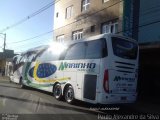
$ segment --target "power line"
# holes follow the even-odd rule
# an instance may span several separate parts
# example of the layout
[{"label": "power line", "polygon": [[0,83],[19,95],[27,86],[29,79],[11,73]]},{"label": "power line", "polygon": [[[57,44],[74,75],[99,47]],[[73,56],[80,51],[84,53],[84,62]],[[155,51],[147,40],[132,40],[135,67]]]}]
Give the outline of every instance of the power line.
[{"label": "power line", "polygon": [[[56,1],[50,3],[38,10],[25,18],[14,24],[9,27],[5,28],[4,31],[5,31],[20,24],[33,17],[39,14],[47,9],[56,3],[60,1],[61,0],[56,0],[58,1],[54,0]],[[54,30],[49,31],[38,35],[27,39],[18,41],[17,42],[7,43],[9,44],[13,44],[27,41],[37,38],[38,38],[49,33],[52,33],[54,31],[67,26],[75,23],[81,20],[81,19],[78,20],[73,22],[61,27]],[[113,4],[107,7],[93,13],[83,18],[84,19],[88,18],[88,17],[98,13],[99,12],[103,11],[104,10],[117,4],[123,1],[119,1],[119,2]],[[121,32],[123,32],[122,30]]]},{"label": "power line", "polygon": [[[56,30],[67,26],[75,23],[81,20],[82,20],[82,19],[80,19],[76,21],[68,24],[59,28],[58,28],[54,30],[49,31],[38,35],[27,39],[15,42],[9,43],[11,44],[18,43],[31,40],[32,39],[38,38],[44,35],[52,32]],[[96,11],[96,12],[84,17],[83,19],[86,19],[87,18],[90,16],[97,14],[97,13],[102,11],[117,4],[123,1],[120,1],[112,5],[98,11]],[[30,17],[33,17],[42,12],[37,12],[39,11],[35,12],[36,13],[31,15],[33,16],[28,16],[28,19],[30,19]],[[153,23],[152,21],[152,23],[144,25],[138,26],[139,27],[143,27],[151,24],[155,24],[155,22]],[[131,29],[133,29],[131,28],[128,30],[126,30],[124,31],[129,31]],[[122,31],[120,32],[125,32],[123,31]],[[61,0],[59,0],[59,1],[60,1]],[[47,7],[46,8],[47,10]]]},{"label": "power line", "polygon": [[[116,33],[116,34],[128,31],[134,28],[135,29],[136,29],[148,26],[153,24],[160,23],[160,20],[159,20],[157,21],[156,21],[144,24],[143,25],[135,26],[126,30],[123,30]],[[25,45],[20,45],[15,47],[19,47],[26,46],[26,43]],[[36,43],[43,43],[38,41],[37,41]],[[70,33],[69,31],[68,33]],[[87,28],[87,27],[86,26],[86,28]],[[49,39],[48,38],[48,40],[49,40]],[[41,40],[40,39],[40,41],[41,41]],[[34,44],[35,44],[35,43],[34,42]]]},{"label": "power line", "polygon": [[[38,38],[44,35],[55,31],[64,27],[68,26],[77,22],[83,19],[85,19],[98,13],[105,10],[106,9],[107,9],[113,6],[118,4],[124,0],[120,0],[122,1],[119,1],[111,5],[104,8],[93,13],[88,15],[83,18],[79,19],[78,20],[65,25],[65,26],[60,27],[56,29],[52,30],[49,31],[38,35],[24,40],[22,40],[15,42],[9,43],[7,44],[12,44],[21,42],[28,41],[33,39]],[[61,0],[59,0],[59,1],[60,1]],[[58,2],[58,1],[57,0],[57,2]]]},{"label": "power line", "polygon": [[[10,43],[8,44],[13,44],[22,42],[31,40],[37,38],[38,38],[49,33],[52,33],[54,31],[67,26],[75,23],[83,19],[85,19],[89,17],[90,16],[92,16],[104,10],[117,4],[123,1],[118,1],[120,2],[117,2],[107,7],[93,13],[89,15],[84,17],[84,18],[78,20],[71,23],[67,24],[66,25],[56,29],[52,30],[49,31],[38,35],[27,39],[15,42]],[[141,25],[135,26],[126,30],[123,30],[116,33],[118,33],[125,32],[133,29],[134,27],[134,29],[137,28],[135,29],[147,26],[158,23],[160,22],[159,20],[157,21],[156,21],[148,23]]]},{"label": "power line", "polygon": [[[44,41],[40,40],[33,43],[32,43],[32,45],[37,45],[37,44],[41,44],[45,42],[48,42],[51,41],[52,38],[48,39]],[[17,46],[14,46],[14,47],[25,47],[26,46],[28,47],[27,45],[29,44],[30,45],[31,43],[26,43],[27,44],[17,45]],[[12,47],[13,47],[13,46]]]},{"label": "power line", "polygon": [[24,49],[20,51],[24,51],[30,48],[33,48],[37,46],[44,45],[49,45],[50,41],[51,43],[52,41],[47,40],[47,44],[45,40],[45,42],[41,40],[40,40],[36,42],[33,42],[35,43],[31,45],[33,46],[29,45],[32,43],[27,43],[22,45],[10,46],[11,47],[7,46],[7,48],[13,47],[11,48],[15,50],[20,50],[18,49],[16,48],[22,48]]},{"label": "power line", "polygon": [[150,15],[151,18],[151,13],[153,16],[156,12],[156,15],[158,13],[159,15],[159,12],[160,8],[155,9],[157,10],[151,10],[147,12],[142,14],[141,12],[140,17],[144,17],[145,16]]},{"label": "power line", "polygon": [[54,1],[46,5],[33,13],[22,19],[17,22],[16,22],[13,24],[9,26],[8,26],[0,31],[1,32],[3,32],[17,26],[18,25],[19,25],[30,19],[35,16],[41,13],[46,10],[52,6],[56,3],[60,1],[60,0],[55,1],[57,0]]},{"label": "power line", "polygon": [[124,0],[120,0],[122,1],[119,1],[109,6],[95,12],[91,14],[84,17],[85,18],[78,19],[78,20],[65,25],[65,26],[60,27],[56,29],[54,29],[54,31],[62,28],[75,23],[83,19],[87,19],[87,18],[96,14],[102,11],[104,11],[104,10],[109,8],[113,6],[118,4]]},{"label": "power line", "polygon": [[160,5],[158,3],[158,5],[148,8],[145,10],[141,12],[140,11],[140,15],[147,14],[151,12],[153,12],[155,11],[153,10],[158,8],[159,10]]},{"label": "power line", "polygon": [[45,35],[53,32],[53,30],[46,32],[35,36],[33,37],[22,40],[16,42],[6,43],[9,44],[13,44],[27,41],[37,38],[38,38]]},{"label": "power line", "polygon": [[[160,23],[160,20],[156,20],[158,21],[155,21],[147,23],[140,25],[134,26],[128,29],[117,32],[116,34],[123,33],[121,32],[126,32],[131,30],[140,28],[152,25],[158,23]],[[139,33],[139,30],[138,31]]]}]

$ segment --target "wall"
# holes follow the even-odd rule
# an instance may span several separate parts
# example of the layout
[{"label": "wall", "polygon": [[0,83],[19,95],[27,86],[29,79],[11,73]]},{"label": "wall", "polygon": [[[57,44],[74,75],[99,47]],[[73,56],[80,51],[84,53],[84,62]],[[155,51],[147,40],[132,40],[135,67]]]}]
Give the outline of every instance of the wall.
[{"label": "wall", "polygon": [[[117,20],[119,25],[118,31],[122,31],[122,25],[123,11],[122,6],[123,8],[123,2],[120,0],[109,0],[108,2],[104,3],[102,3],[102,0],[90,0],[90,6],[89,10],[85,12],[81,12],[81,0],[61,0],[61,1],[55,4],[54,21],[54,41],[56,38],[56,36],[64,34],[65,36],[66,41],[68,41],[72,39],[72,32],[77,30],[82,29],[84,30],[84,37],[92,36],[94,35],[101,34],[101,27],[102,23],[112,20]],[[66,7],[73,5],[73,14],[72,18],[68,19],[65,19]],[[95,31],[93,32],[90,31],[91,26],[92,26],[95,25]],[[58,12],[58,19],[56,16]]]},{"label": "wall", "polygon": [[160,31],[159,33],[160,25],[160,0],[140,0],[140,7],[139,24],[139,43],[149,43],[160,42]]}]

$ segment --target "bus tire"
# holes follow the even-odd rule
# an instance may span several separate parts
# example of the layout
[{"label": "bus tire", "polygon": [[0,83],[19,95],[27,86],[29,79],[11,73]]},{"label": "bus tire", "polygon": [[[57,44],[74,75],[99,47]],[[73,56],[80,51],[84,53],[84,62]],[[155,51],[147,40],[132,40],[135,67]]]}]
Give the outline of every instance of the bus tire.
[{"label": "bus tire", "polygon": [[62,99],[62,89],[60,83],[58,83],[54,86],[53,90],[53,94],[55,98],[55,99],[60,100]]},{"label": "bus tire", "polygon": [[65,101],[70,104],[73,104],[75,100],[74,97],[74,91],[72,86],[70,85],[66,88],[64,98],[65,96]]}]

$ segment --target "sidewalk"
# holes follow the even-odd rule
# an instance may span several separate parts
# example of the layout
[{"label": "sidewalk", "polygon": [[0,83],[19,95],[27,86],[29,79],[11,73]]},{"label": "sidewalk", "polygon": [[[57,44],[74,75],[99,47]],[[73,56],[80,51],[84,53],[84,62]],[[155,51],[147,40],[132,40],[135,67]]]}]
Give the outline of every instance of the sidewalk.
[{"label": "sidewalk", "polygon": [[0,81],[3,80],[9,81],[11,79],[7,76],[0,76]]}]

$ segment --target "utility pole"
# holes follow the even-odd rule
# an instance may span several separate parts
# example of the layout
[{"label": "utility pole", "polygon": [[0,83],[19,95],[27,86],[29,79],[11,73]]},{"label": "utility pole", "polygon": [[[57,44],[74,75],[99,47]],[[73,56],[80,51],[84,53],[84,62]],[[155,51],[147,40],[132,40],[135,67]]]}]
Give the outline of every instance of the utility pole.
[{"label": "utility pole", "polygon": [[5,53],[6,41],[6,33],[2,35],[4,35],[4,48],[3,51],[5,55]]},{"label": "utility pole", "polygon": [[4,45],[3,52],[5,52],[6,42],[6,33],[4,34],[5,33],[0,33],[2,35],[4,35]]},{"label": "utility pole", "polygon": [[3,70],[2,75],[5,75],[5,71],[6,61],[6,54],[5,56],[6,52],[5,54],[6,42],[6,33],[4,34],[5,33],[0,33],[1,34],[4,36],[4,45],[3,52],[3,56],[2,61],[3,59],[2,64],[3,62],[3,69],[2,67]]}]

